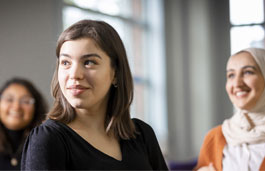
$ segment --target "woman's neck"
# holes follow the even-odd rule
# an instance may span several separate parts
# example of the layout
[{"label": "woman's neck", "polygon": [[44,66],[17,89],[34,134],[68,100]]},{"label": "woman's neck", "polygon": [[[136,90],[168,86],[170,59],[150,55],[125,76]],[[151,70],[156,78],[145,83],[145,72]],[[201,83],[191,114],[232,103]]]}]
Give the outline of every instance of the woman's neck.
[{"label": "woman's neck", "polygon": [[91,111],[91,110],[89,111],[85,109],[76,109],[76,118],[70,123],[67,125],[69,126],[73,129],[78,130],[82,129],[97,130],[105,131],[105,125],[104,127],[105,121],[105,111],[103,110]]},{"label": "woman's neck", "polygon": [[5,130],[8,140],[9,140],[12,147],[13,151],[17,151],[16,150],[19,146],[20,145],[22,140],[23,140],[24,130],[10,130],[5,128]]}]

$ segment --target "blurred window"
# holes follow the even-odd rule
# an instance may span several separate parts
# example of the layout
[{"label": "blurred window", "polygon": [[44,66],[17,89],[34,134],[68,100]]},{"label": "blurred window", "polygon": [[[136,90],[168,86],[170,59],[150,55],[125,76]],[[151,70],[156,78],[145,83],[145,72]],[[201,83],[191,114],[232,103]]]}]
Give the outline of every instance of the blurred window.
[{"label": "blurred window", "polygon": [[230,18],[231,28],[230,32],[231,38],[231,54],[233,54],[240,50],[244,48],[251,47],[259,47],[264,48],[264,0],[230,0]]}]

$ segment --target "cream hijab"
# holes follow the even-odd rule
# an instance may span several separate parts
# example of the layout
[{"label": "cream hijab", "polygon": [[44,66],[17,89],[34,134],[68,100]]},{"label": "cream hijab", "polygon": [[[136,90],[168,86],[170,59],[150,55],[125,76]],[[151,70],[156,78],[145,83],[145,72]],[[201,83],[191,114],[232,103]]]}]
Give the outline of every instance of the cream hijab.
[{"label": "cream hijab", "polygon": [[[251,144],[265,143],[265,88],[262,95],[258,101],[255,107],[249,111],[240,109],[235,106],[234,105],[235,111],[235,112],[233,116],[229,119],[225,120],[222,125],[222,131],[226,140],[228,144],[235,145],[239,145],[244,143]],[[264,49],[256,48],[248,48],[238,52],[249,52],[253,57],[257,63],[261,70],[262,74],[265,80],[265,51]]]}]

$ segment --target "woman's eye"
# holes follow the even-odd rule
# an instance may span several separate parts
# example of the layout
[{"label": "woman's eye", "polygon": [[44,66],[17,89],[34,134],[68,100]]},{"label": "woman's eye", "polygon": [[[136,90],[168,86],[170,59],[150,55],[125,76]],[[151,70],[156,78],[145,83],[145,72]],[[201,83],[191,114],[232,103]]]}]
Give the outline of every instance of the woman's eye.
[{"label": "woman's eye", "polygon": [[61,63],[61,65],[66,66],[68,66],[70,63],[68,61],[64,60],[62,60]]},{"label": "woman's eye", "polygon": [[232,73],[228,74],[227,73],[227,78],[233,78],[234,76],[234,74]]},{"label": "woman's eye", "polygon": [[13,103],[14,99],[12,96],[4,96],[6,95],[2,96],[1,95],[0,100],[1,100],[7,103]]},{"label": "woman's eye", "polygon": [[97,63],[91,60],[86,60],[84,63],[84,65],[95,65]]},{"label": "woman's eye", "polygon": [[255,73],[252,71],[248,71],[250,70],[246,71],[245,70],[244,74],[249,75],[251,75]]}]

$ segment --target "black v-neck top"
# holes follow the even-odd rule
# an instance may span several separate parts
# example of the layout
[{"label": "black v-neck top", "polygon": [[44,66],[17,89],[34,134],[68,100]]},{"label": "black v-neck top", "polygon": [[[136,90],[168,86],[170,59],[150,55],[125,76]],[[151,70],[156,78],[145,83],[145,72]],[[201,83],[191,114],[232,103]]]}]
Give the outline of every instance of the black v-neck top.
[{"label": "black v-neck top", "polygon": [[41,125],[33,129],[26,141],[22,155],[21,166],[21,170],[168,170],[153,129],[149,125],[138,119],[133,119],[133,121],[139,134],[136,134],[136,139],[124,140],[120,140],[120,145],[122,156],[122,160],[120,161],[98,150],[90,144],[68,126],[60,122],[49,119]]}]

